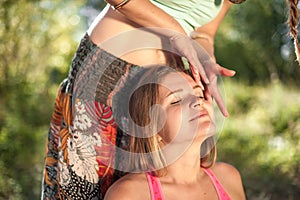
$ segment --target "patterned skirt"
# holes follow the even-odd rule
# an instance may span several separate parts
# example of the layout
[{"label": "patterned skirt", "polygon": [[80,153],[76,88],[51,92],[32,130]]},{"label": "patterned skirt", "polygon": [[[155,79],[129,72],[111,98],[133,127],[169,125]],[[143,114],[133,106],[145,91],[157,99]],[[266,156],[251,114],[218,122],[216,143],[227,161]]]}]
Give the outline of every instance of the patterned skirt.
[{"label": "patterned skirt", "polygon": [[117,135],[117,127],[112,114],[111,107],[107,106],[107,102],[115,90],[115,86],[121,82],[128,76],[128,72],[139,68],[139,67],[129,63],[103,50],[91,42],[87,33],[82,40],[72,62],[69,75],[60,85],[56,99],[47,140],[43,182],[42,187],[42,199],[103,199],[107,189],[112,183],[114,171],[114,157]]}]

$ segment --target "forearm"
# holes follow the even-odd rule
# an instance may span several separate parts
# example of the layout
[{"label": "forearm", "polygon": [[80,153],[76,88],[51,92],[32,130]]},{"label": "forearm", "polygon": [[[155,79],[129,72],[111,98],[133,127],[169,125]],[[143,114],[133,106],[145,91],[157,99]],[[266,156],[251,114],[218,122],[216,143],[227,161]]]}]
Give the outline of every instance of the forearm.
[{"label": "forearm", "polygon": [[191,34],[191,38],[198,43],[199,46],[200,44],[200,47],[204,48],[204,49],[213,60],[215,61],[214,48],[214,38],[208,34],[204,33],[202,33],[192,32],[195,34]]},{"label": "forearm", "polygon": [[224,0],[224,2],[220,11],[216,17],[211,21],[209,23],[205,24],[200,27],[196,28],[195,32],[196,31],[197,32],[203,33],[202,32],[209,35],[214,38],[221,24],[226,16],[232,5],[232,3],[228,0]]},{"label": "forearm", "polygon": [[232,3],[227,0],[224,0],[224,2],[220,12],[219,13],[212,21],[198,28],[190,34],[190,37],[203,47],[212,58],[215,59],[214,52],[214,39],[217,32],[221,24],[229,10],[232,5]]},{"label": "forearm", "polygon": [[[153,4],[148,0],[131,0],[122,7],[116,11],[121,13],[127,18],[137,24],[143,27],[155,28],[151,30],[153,30],[168,37],[172,36],[177,32],[186,35],[185,31],[181,26],[175,19],[165,12]],[[118,5],[123,0],[106,0],[111,5]]]}]

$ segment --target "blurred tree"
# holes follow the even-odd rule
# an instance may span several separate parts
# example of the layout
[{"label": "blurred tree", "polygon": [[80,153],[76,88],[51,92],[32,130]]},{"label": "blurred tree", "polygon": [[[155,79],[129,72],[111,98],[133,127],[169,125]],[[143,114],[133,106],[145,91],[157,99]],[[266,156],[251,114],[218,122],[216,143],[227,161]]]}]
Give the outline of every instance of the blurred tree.
[{"label": "blurred tree", "polygon": [[233,163],[241,172],[243,178],[248,199],[265,200],[298,199],[300,195],[300,178],[299,174],[300,158],[299,154],[300,134],[300,93],[296,86],[300,83],[300,67],[295,61],[295,57],[292,41],[288,35],[288,29],[286,25],[287,17],[287,9],[286,2],[281,0],[268,1],[252,0],[240,5],[233,6],[221,27],[216,38],[216,53],[217,59],[223,66],[235,69],[237,73],[232,82],[228,80],[225,81],[228,104],[231,115],[225,126],[218,145],[220,159]]},{"label": "blurred tree", "polygon": [[226,81],[225,86],[228,90],[227,95],[229,111],[231,115],[226,122],[218,143],[218,159],[231,163],[239,169],[242,175],[248,199],[261,200],[279,200],[283,199],[296,200],[300,195],[300,178],[299,173],[300,159],[299,155],[300,149],[300,113],[299,109],[300,95],[299,90],[294,88],[285,86],[279,82],[262,87],[260,86],[247,86],[231,81]]},{"label": "blurred tree", "polygon": [[40,190],[45,141],[54,98],[58,83],[67,75],[69,65],[78,43],[73,40],[81,30],[79,27],[87,27],[81,23],[80,18],[77,13],[83,2],[79,1],[67,1],[27,0],[13,1],[5,0],[0,2],[0,37],[1,39],[0,48],[0,132],[0,199],[37,199],[40,194]]},{"label": "blurred tree", "polygon": [[288,34],[288,29],[286,25],[287,17],[287,7],[285,1],[279,0],[270,1],[252,0],[240,5],[233,6],[228,16],[222,25],[216,39],[216,54],[219,61],[222,65],[235,69],[237,72],[236,78],[250,84],[259,82],[263,83],[267,83],[280,80],[286,83],[299,83],[300,70],[298,65],[295,61],[292,42]]}]

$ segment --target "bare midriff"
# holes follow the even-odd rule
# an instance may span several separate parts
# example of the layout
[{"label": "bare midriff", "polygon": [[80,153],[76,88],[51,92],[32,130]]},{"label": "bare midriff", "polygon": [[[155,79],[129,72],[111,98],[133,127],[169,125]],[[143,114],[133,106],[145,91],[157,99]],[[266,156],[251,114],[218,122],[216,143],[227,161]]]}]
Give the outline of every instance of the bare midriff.
[{"label": "bare midriff", "polygon": [[128,62],[138,65],[147,67],[156,64],[166,64],[166,59],[165,55],[162,50],[162,45],[161,38],[157,35],[144,30],[138,25],[127,19],[121,14],[109,8],[107,12],[102,16],[98,16],[93,24],[95,24],[88,32],[92,41],[103,49]]}]

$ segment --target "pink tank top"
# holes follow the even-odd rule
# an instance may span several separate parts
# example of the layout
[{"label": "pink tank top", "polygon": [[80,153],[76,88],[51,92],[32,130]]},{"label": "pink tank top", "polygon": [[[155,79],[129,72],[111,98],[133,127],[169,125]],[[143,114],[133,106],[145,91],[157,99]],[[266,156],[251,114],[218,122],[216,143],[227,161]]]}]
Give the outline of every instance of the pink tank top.
[{"label": "pink tank top", "polygon": [[[148,181],[148,182],[150,189],[151,196],[151,200],[163,200],[165,199],[163,194],[161,185],[159,180],[158,177],[154,176],[150,173],[146,173],[146,174]],[[210,169],[204,169],[203,167],[204,172],[208,175],[213,183],[213,184],[216,189],[219,199],[220,200],[230,200],[230,198],[228,194],[223,187],[214,174]]]}]

